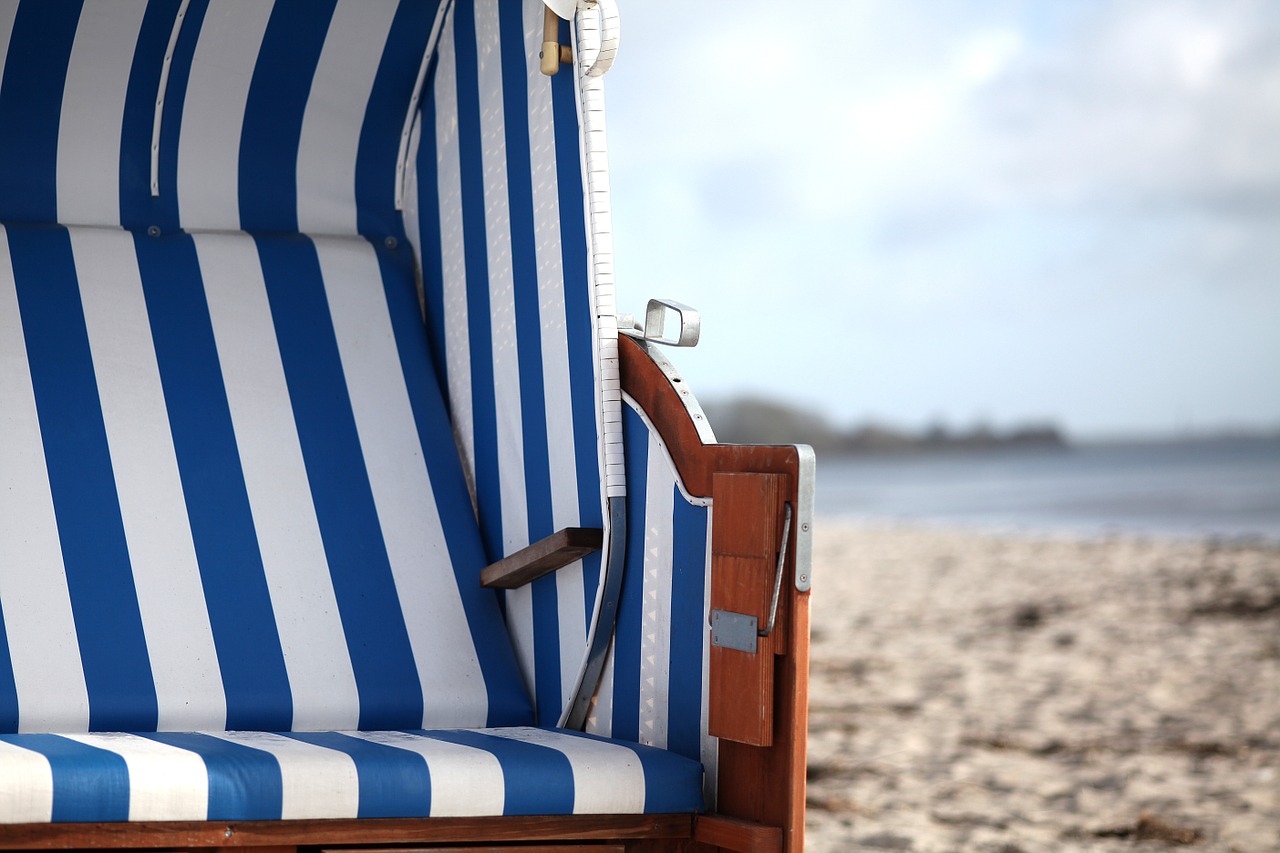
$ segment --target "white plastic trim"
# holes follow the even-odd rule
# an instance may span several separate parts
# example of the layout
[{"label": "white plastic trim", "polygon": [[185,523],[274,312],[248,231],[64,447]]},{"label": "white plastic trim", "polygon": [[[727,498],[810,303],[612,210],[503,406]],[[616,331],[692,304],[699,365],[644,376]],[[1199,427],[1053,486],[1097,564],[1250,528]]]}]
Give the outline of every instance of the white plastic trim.
[{"label": "white plastic trim", "polygon": [[404,211],[407,168],[409,155],[411,134],[429,64],[437,49],[444,23],[453,6],[453,0],[446,0],[438,8],[418,72],[402,130],[397,158],[395,202],[395,210]]},{"label": "white plastic trim", "polygon": [[600,427],[606,498],[625,496],[625,461],[622,449],[621,396],[611,214],[602,75],[612,62],[618,43],[618,15],[614,0],[580,0],[575,18],[575,63],[587,208],[590,266],[597,335],[597,366],[600,376]]},{"label": "white plastic trim", "polygon": [[159,171],[159,150],[161,135],[163,111],[173,56],[189,4],[190,0],[182,0],[176,14],[164,57],[153,120],[153,130],[150,155],[150,190],[153,197],[160,196]]}]

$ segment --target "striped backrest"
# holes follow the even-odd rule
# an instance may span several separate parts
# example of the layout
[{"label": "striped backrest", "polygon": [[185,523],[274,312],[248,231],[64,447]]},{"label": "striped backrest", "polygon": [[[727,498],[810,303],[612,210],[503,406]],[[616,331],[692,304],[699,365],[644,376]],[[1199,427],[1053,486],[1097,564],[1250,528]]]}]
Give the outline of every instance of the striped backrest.
[{"label": "striped backrest", "polygon": [[[578,106],[571,66],[550,79],[537,72],[545,6],[539,0],[200,0],[0,0],[0,223],[115,227],[160,240],[200,231],[363,237],[419,278],[432,363],[477,515],[482,555],[491,561],[566,526],[604,527],[601,469],[598,334],[585,221]],[[577,684],[602,586],[599,555],[505,596],[506,622],[541,723],[555,723]]]},{"label": "striped backrest", "polygon": [[477,584],[485,559],[428,352],[409,251],[354,239],[214,233],[154,237],[115,229],[7,225],[0,238],[0,731],[78,731],[379,729],[510,724],[533,719],[494,597]]},{"label": "striped backrest", "polygon": [[[473,483],[487,555],[494,560],[566,526],[603,527],[600,449],[598,445],[596,329],[585,222],[577,102],[571,65],[552,78],[539,73],[544,7],[542,0],[456,0],[443,21],[436,59],[422,93],[423,108],[413,128],[406,195],[406,229],[422,260],[426,308],[433,350],[469,476]],[[541,724],[555,724],[573,693],[584,661],[589,624],[601,593],[601,560],[597,554],[506,596],[506,614],[526,682],[532,685]],[[561,43],[569,44],[567,24],[562,26]]]},{"label": "striped backrest", "polygon": [[404,238],[396,201],[403,137],[439,0],[101,0],[59,2],[0,0],[0,54],[5,60],[0,91],[0,221],[108,225],[143,230],[233,230],[346,234]]}]

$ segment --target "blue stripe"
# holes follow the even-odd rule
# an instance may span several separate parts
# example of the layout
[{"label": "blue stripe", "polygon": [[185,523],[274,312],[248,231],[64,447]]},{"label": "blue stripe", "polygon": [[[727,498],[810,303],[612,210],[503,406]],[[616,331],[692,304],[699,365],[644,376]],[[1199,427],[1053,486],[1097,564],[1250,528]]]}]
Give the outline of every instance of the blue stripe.
[{"label": "blue stripe", "polygon": [[[435,98],[427,98],[423,105],[416,163],[417,167],[418,208],[420,248],[426,319],[429,329],[430,354],[435,368],[435,381],[444,395],[445,412],[449,412],[448,387],[448,363],[446,347],[443,258],[436,137]],[[426,79],[429,88],[432,75]]]},{"label": "blue stripe", "polygon": [[467,489],[441,396],[441,390],[431,372],[426,332],[421,321],[410,253],[406,249],[383,250],[377,252],[394,335],[419,438],[455,578],[488,693],[488,726],[528,724],[534,716],[507,637],[486,627],[502,624],[495,592],[479,586],[479,573],[487,564],[469,499],[441,499],[445,495],[466,496]]},{"label": "blue stripe", "polygon": [[467,2],[459,2],[454,11],[458,90],[458,125],[468,322],[475,459],[474,463],[479,522],[488,558],[495,561],[504,555],[492,333],[489,297],[488,242],[486,231],[480,102],[477,74],[477,54],[473,6]]},{"label": "blue stripe", "polygon": [[646,518],[647,471],[649,447],[646,428],[639,416],[629,407],[624,407],[624,426],[627,448],[625,460],[628,489],[627,527],[632,533],[626,542],[626,567],[618,612],[614,642],[614,670],[612,735],[623,740],[638,741],[642,644],[643,594]]},{"label": "blue stripe", "polygon": [[247,98],[239,151],[239,189],[240,227],[247,231],[297,231],[297,157],[304,114],[316,69],[337,0],[276,0],[264,35]]},{"label": "blue stripe", "polygon": [[356,766],[358,782],[358,818],[430,817],[431,788],[427,760],[419,753],[334,732],[290,733],[293,739],[340,752],[349,756]]},{"label": "blue stripe", "polygon": [[200,733],[151,733],[144,737],[195,753],[204,761],[208,777],[208,805],[207,820],[279,820],[282,815],[283,793],[282,776],[278,760],[269,752]]},{"label": "blue stripe", "polygon": [[703,638],[705,634],[705,590],[707,554],[708,508],[689,504],[674,484],[674,493],[671,616],[668,725],[668,750],[692,759],[701,759],[702,709]]},{"label": "blue stripe", "polygon": [[[540,315],[527,91],[527,74],[522,3],[499,4],[499,8],[507,177],[514,297],[528,529],[531,543],[555,532],[552,498],[542,354],[541,347],[543,332]],[[556,723],[563,703],[557,577],[553,574],[535,581],[532,588],[535,684],[539,723]]]},{"label": "blue stripe", "polygon": [[56,167],[61,108],[68,65],[82,4],[79,0],[67,3],[27,2],[19,5],[14,21],[9,49],[3,65],[3,82],[0,86],[0,169],[5,169],[1,183],[5,190],[0,196],[0,219],[11,221],[57,222]]},{"label": "blue stripe", "polygon": [[13,672],[9,643],[2,613],[0,613],[0,732],[17,732],[19,723],[19,707],[16,684]]},{"label": "blue stripe", "polygon": [[360,729],[381,729],[422,724],[423,694],[376,509],[327,302],[322,274],[313,244],[305,237],[258,238],[258,251],[314,505],[360,697]]},{"label": "blue stripe", "polygon": [[69,236],[62,228],[9,228],[8,232],[11,256],[66,575],[89,700],[90,730],[154,729],[157,718],[157,702],[124,531]]},{"label": "blue stripe", "polygon": [[227,701],[227,728],[248,730],[284,730],[291,727],[292,699],[243,475],[197,257],[191,237],[178,235],[164,238],[135,237],[140,271],[179,470]]},{"label": "blue stripe", "polygon": [[395,179],[400,137],[406,112],[429,36],[439,0],[420,0],[420,2],[401,2],[396,11],[370,95],[362,126],[355,168],[358,234],[380,241],[391,235],[401,242],[405,239],[402,219],[395,207]]},{"label": "blue stripe", "polygon": [[504,776],[504,815],[512,816],[572,814],[574,805],[574,784],[571,764],[564,754],[552,748],[474,731],[455,730],[418,732],[434,739],[482,749],[494,755],[498,760]]},{"label": "blue stripe", "polygon": [[[600,465],[597,448],[593,322],[591,315],[591,284],[588,273],[588,252],[584,210],[585,189],[582,182],[577,105],[572,74],[558,74],[548,79],[552,94],[558,198],[570,380],[573,432],[581,525],[588,527],[604,527],[600,496],[602,488]],[[584,560],[584,622],[589,626],[594,610],[600,579],[600,554],[594,554]],[[569,44],[568,22],[561,21],[561,44]]]},{"label": "blue stripe", "polygon": [[[145,229],[154,222],[152,197],[150,193],[150,147],[152,143],[153,119],[164,55],[181,0],[150,0],[145,11],[133,58],[123,112],[119,188],[121,225],[128,229]],[[174,96],[171,88],[168,96]]]},{"label": "blue stripe", "polygon": [[22,734],[18,735],[0,735],[0,740],[40,753],[48,759],[52,772],[53,791],[52,822],[105,822],[124,821],[128,819],[130,786],[127,767],[123,758],[115,753],[52,734]]},{"label": "blue stripe", "polygon": [[[188,83],[196,48],[209,0],[191,0],[186,12],[171,62],[162,116],[158,176],[161,195],[138,206],[148,211],[148,225],[155,225],[167,233],[181,228],[177,199],[178,149]],[[149,178],[146,187],[149,194]]]}]

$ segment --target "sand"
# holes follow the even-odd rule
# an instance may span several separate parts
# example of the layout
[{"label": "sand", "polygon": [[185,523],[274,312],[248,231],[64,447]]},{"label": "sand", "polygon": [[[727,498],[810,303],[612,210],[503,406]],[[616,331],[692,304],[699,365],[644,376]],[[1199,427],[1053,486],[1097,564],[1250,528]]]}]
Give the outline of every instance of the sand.
[{"label": "sand", "polygon": [[1093,540],[854,525],[826,519],[816,530],[809,765],[808,850],[1017,851],[1125,850],[1280,851],[1280,547],[1244,542],[1182,542],[1119,537]]}]

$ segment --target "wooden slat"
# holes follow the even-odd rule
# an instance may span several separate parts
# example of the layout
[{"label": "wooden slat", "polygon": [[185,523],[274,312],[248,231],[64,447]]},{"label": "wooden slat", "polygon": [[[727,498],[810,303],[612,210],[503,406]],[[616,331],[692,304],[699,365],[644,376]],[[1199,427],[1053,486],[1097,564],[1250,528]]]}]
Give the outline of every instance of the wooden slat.
[{"label": "wooden slat", "polygon": [[508,589],[520,587],[602,548],[603,532],[600,528],[572,528],[564,529],[515,552],[485,568],[481,574],[481,586]]},{"label": "wooden slat", "polygon": [[590,815],[468,818],[299,820],[238,822],[168,822],[24,824],[0,825],[0,849],[111,848],[238,848],[296,846],[453,844],[507,842],[614,841],[637,839],[691,839],[692,815],[671,815]]},{"label": "wooden slat", "polygon": [[[776,569],[776,554],[780,537],[781,494],[786,479],[780,474],[722,473],[713,474],[713,502],[711,608],[756,617],[760,628],[764,628],[768,620]],[[709,729],[712,736],[758,746],[771,746],[773,733],[774,650],[779,638],[776,631],[772,636],[759,638],[755,653],[711,645],[709,667]]]},{"label": "wooden slat", "polygon": [[778,827],[717,815],[707,815],[696,818],[694,828],[694,838],[697,842],[737,853],[779,853],[782,849],[783,831]]}]

